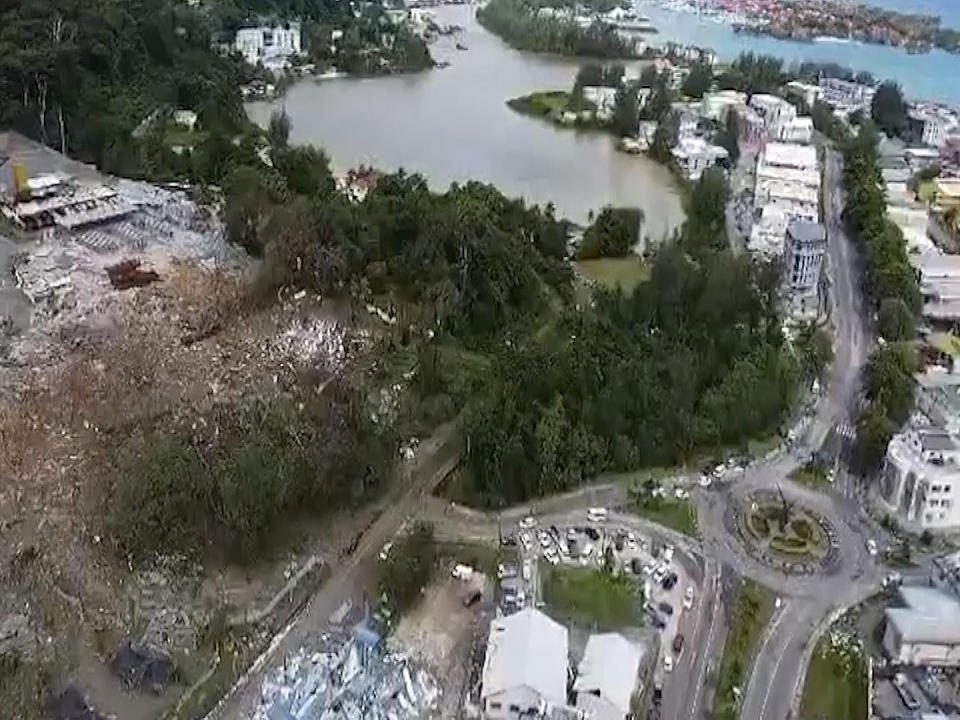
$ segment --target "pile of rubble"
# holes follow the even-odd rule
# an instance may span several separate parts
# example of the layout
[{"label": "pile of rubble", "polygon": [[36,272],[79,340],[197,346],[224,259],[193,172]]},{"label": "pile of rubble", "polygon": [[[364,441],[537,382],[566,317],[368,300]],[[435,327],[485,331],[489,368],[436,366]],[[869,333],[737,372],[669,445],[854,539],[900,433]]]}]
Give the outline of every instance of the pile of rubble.
[{"label": "pile of rubble", "polygon": [[394,648],[373,647],[363,632],[351,635],[344,633],[327,634],[317,638],[310,648],[304,646],[263,682],[260,704],[254,716],[255,720],[409,720],[433,717],[441,694],[437,681],[427,670],[417,664],[406,654]]}]

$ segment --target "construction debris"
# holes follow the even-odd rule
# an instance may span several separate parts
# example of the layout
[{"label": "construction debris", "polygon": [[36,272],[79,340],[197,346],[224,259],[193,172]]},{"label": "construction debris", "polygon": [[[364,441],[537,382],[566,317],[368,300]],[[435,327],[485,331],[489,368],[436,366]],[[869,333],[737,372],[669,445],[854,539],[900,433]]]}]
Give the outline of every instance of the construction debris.
[{"label": "construction debris", "polygon": [[376,644],[380,638],[368,631],[362,632],[325,634],[303,647],[263,682],[260,705],[254,716],[255,720],[410,720],[433,717],[442,691],[433,676],[399,649]]},{"label": "construction debris", "polygon": [[111,670],[124,684],[128,688],[148,689],[158,695],[165,691],[170,681],[170,677],[173,667],[169,659],[154,654],[144,649],[134,648],[129,640],[121,644],[110,661]]},{"label": "construction debris", "polygon": [[159,274],[152,270],[140,270],[141,261],[133,259],[129,259],[107,267],[106,272],[114,288],[119,290],[123,290],[147,285],[160,279]]}]

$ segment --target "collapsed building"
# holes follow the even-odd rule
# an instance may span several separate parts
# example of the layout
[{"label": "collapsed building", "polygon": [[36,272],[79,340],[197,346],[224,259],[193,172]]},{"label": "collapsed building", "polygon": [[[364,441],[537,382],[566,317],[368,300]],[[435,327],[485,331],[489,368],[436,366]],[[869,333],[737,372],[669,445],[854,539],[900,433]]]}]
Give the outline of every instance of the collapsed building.
[{"label": "collapsed building", "polygon": [[311,639],[263,681],[260,703],[253,720],[410,720],[433,717],[441,692],[438,682],[430,672],[406,653],[382,641],[379,634],[365,623],[360,623],[352,632],[336,631]]}]

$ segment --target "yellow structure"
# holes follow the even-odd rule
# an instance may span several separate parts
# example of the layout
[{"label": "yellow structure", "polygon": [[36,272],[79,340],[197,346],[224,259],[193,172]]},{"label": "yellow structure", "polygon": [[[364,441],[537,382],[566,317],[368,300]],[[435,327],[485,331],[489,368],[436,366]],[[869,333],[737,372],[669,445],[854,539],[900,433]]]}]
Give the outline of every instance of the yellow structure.
[{"label": "yellow structure", "polygon": [[26,166],[24,163],[18,161],[13,163],[12,167],[14,184],[15,194],[18,199],[26,199],[29,195],[28,179],[29,178]]}]

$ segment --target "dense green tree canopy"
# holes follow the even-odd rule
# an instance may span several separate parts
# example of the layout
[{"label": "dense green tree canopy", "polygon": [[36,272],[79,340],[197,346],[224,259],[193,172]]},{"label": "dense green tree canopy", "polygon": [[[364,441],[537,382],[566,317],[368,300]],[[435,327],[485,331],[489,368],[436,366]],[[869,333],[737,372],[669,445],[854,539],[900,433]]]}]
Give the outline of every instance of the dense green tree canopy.
[{"label": "dense green tree canopy", "polygon": [[899,137],[905,132],[907,125],[906,106],[900,86],[894,82],[888,81],[881,84],[877,89],[871,105],[871,116],[874,122],[883,132],[892,137]]}]

